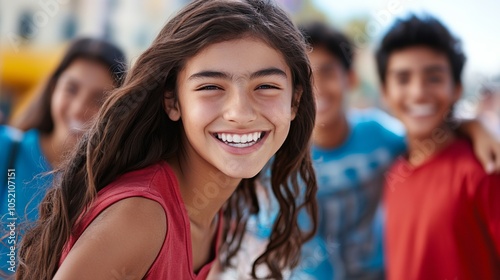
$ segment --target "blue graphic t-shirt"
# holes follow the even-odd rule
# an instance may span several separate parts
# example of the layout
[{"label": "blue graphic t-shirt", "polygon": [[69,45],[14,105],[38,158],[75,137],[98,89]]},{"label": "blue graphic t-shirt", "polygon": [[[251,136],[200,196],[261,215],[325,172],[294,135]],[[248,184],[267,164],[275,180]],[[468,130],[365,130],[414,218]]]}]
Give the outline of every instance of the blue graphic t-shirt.
[{"label": "blue graphic t-shirt", "polygon": [[[400,123],[381,111],[373,109],[361,111],[351,111],[348,116],[350,128],[349,134],[342,145],[333,149],[312,148],[313,163],[318,181],[318,194],[319,225],[317,235],[303,246],[301,262],[291,275],[291,279],[299,280],[318,279],[384,279],[382,216],[380,212],[379,205],[383,183],[383,175],[394,159],[406,149],[403,136],[403,127]],[[269,207],[262,205],[262,210],[256,218],[249,221],[249,225],[259,237],[268,237],[275,217],[277,205]],[[309,222],[304,214],[298,217],[302,227],[307,228]],[[267,185],[264,177],[263,184]]]},{"label": "blue graphic t-shirt", "polygon": [[[0,126],[0,170],[3,174],[0,177],[3,181],[0,185],[0,215],[2,228],[0,230],[2,237],[8,235],[0,243],[0,268],[2,272],[11,275],[16,268],[17,258],[16,254],[19,247],[20,238],[25,228],[38,218],[38,208],[46,192],[52,181],[52,175],[46,173],[52,169],[41,150],[39,132],[36,130],[30,130],[23,134],[13,128],[5,126]],[[14,160],[13,170],[9,170],[8,162],[10,157],[13,139],[20,137],[20,142]]]}]

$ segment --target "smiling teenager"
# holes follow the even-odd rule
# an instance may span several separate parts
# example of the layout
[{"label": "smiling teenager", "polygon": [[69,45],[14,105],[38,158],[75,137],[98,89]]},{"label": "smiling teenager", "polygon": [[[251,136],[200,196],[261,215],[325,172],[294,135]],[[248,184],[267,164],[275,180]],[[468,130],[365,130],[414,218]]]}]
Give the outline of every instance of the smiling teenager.
[{"label": "smiling teenager", "polygon": [[[86,134],[75,152],[58,174],[58,179],[45,198],[43,210],[35,228],[27,234],[20,253],[21,261],[17,279],[202,279],[217,273],[215,263],[220,261],[222,269],[230,265],[232,257],[239,251],[249,213],[258,212],[255,189],[255,182],[265,164],[274,156],[271,172],[273,190],[281,210],[270,237],[268,247],[254,264],[253,278],[257,265],[267,267],[267,278],[282,279],[282,270],[297,265],[301,245],[314,233],[301,231],[297,222],[297,212],[305,208],[314,226],[316,222],[316,182],[310,159],[309,143],[314,123],[315,110],[310,79],[311,73],[302,36],[282,10],[269,1],[198,0],[189,4],[167,23],[153,43],[140,57],[127,76],[124,85],[110,95],[90,132]],[[305,183],[305,189],[299,189],[298,179]]]},{"label": "smiling teenager", "polygon": [[[395,22],[384,37],[377,55],[377,59],[384,98],[394,115],[402,121],[406,128],[408,140],[408,154],[397,161],[386,177],[385,205],[387,216],[385,239],[388,279],[500,279],[500,198],[500,174],[486,174],[473,152],[471,142],[458,136],[451,127],[447,117],[453,110],[453,106],[462,94],[462,73],[465,57],[458,41],[441,22],[431,16],[412,16]],[[427,143],[424,150],[420,143]]]},{"label": "smiling teenager", "polygon": [[[78,38],[71,43],[60,63],[31,105],[15,124],[22,132],[10,126],[0,126],[0,146],[2,150],[0,157],[0,170],[13,169],[15,175],[11,180],[14,189],[8,190],[7,181],[1,181],[0,196],[0,216],[2,225],[8,225],[10,217],[16,219],[15,231],[8,231],[12,239],[1,239],[0,254],[0,271],[10,276],[15,272],[17,264],[15,257],[25,226],[39,217],[39,207],[53,177],[50,171],[59,167],[67,154],[76,147],[78,141],[89,127],[91,122],[101,107],[109,91],[121,85],[126,67],[125,56],[121,50],[114,45],[100,39],[88,38]],[[0,237],[5,237],[4,227],[0,231]],[[12,203],[9,207],[8,198]],[[4,180],[5,176],[0,176]]]}]

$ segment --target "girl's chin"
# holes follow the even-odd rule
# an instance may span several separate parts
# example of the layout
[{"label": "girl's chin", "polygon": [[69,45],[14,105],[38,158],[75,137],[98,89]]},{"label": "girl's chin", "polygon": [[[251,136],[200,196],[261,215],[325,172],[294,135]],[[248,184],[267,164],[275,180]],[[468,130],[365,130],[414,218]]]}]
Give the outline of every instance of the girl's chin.
[{"label": "girl's chin", "polygon": [[251,169],[251,170],[248,168],[226,170],[222,173],[230,178],[235,179],[247,179],[255,177],[263,167],[259,169]]}]

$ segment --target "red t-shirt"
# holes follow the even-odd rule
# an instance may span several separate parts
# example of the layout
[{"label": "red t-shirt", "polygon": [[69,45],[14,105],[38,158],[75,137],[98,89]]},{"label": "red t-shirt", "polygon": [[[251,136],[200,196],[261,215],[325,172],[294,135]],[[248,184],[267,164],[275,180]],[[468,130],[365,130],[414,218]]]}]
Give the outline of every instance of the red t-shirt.
[{"label": "red t-shirt", "polygon": [[470,144],[464,140],[458,139],[423,164],[415,168],[411,167],[405,159],[400,158],[386,175],[385,204],[387,214],[385,240],[388,280],[431,280],[500,279],[500,175],[487,175],[473,153]]},{"label": "red t-shirt", "polygon": [[[60,259],[60,264],[62,263],[78,239],[91,222],[106,208],[122,199],[133,197],[144,197],[158,202],[163,208],[166,214],[167,232],[163,245],[156,259],[143,279],[206,279],[214,260],[202,267],[196,275],[193,271],[190,224],[186,209],[183,202],[175,175],[166,162],[162,162],[143,169],[127,173],[123,175],[100,191],[89,213],[84,216],[67,243]],[[215,245],[215,256],[217,256],[222,225],[222,219],[219,212],[218,227]]]}]

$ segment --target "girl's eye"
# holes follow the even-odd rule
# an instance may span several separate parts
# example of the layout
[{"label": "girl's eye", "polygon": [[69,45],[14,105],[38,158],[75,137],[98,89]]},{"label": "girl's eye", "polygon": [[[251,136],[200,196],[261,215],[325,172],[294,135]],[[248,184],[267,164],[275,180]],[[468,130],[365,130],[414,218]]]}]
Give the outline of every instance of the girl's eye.
[{"label": "girl's eye", "polygon": [[221,88],[217,86],[213,85],[206,85],[208,86],[204,86],[197,89],[197,91],[208,90],[221,90]]},{"label": "girl's eye", "polygon": [[265,85],[261,85],[256,88],[258,89],[279,89],[278,87],[270,85],[264,84]]},{"label": "girl's eye", "polygon": [[67,85],[66,88],[66,92],[71,95],[75,95],[78,91],[78,90],[77,86],[73,85]]}]

